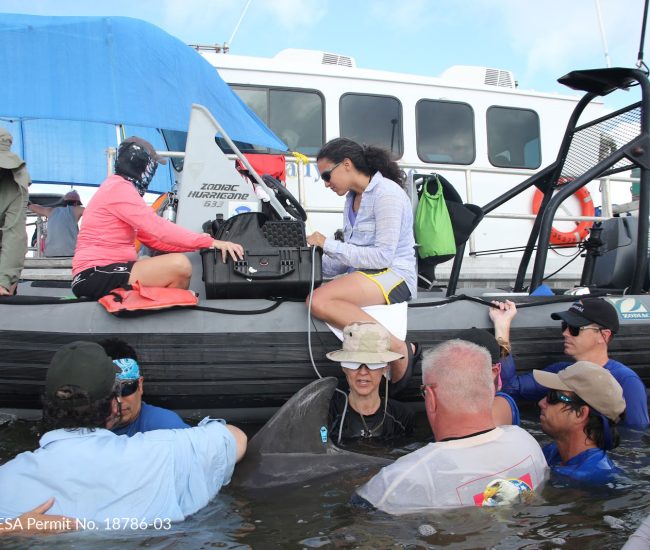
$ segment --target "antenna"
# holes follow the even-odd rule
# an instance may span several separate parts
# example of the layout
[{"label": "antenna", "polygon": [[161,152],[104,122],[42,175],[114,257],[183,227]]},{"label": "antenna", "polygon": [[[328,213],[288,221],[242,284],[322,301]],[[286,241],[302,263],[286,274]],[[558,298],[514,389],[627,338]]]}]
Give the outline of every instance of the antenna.
[{"label": "antenna", "polygon": [[228,42],[226,43],[229,49],[230,45],[231,46],[235,36],[250,5],[252,1],[253,0],[247,0],[246,4],[243,9],[239,19]]},{"label": "antenna", "polygon": [[648,68],[644,62],[643,58],[644,54],[644,49],[645,33],[646,29],[647,21],[648,8],[649,0],[645,0],[642,27],[639,49],[637,57],[637,61],[636,65],[639,70],[645,68],[646,75],[648,72]]},{"label": "antenna", "polygon": [[602,17],[599,0],[595,0],[595,4],[597,13],[601,38],[603,45],[604,55],[606,62],[606,66],[611,69],[611,62],[610,57],[608,51],[608,46],[604,27]]}]

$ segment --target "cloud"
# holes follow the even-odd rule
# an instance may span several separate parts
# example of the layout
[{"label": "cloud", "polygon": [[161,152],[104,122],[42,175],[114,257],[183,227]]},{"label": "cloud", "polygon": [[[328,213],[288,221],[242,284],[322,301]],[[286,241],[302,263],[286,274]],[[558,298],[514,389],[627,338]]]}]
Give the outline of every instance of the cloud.
[{"label": "cloud", "polygon": [[[541,72],[557,75],[571,69],[605,66],[604,47],[594,0],[546,0],[542,2],[523,2],[519,0],[485,0],[484,4],[502,12],[505,31],[509,34],[513,50],[521,52],[525,59],[525,72],[529,77]],[[642,0],[600,0],[604,32],[612,64],[629,66],[633,64],[641,24],[631,23],[642,20]],[[639,14],[638,19],[630,14]]]}]

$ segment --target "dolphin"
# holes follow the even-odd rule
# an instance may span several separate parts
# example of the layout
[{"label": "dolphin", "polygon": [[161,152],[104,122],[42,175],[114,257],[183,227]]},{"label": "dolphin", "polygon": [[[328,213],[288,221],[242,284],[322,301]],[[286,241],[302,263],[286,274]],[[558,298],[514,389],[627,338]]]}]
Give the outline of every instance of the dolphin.
[{"label": "dolphin", "polygon": [[233,485],[248,488],[267,488],[298,483],[348,470],[372,468],[376,470],[392,462],[392,460],[345,451],[335,446],[330,440],[327,428],[329,404],[338,382],[333,376],[314,381],[297,392],[286,402],[249,442],[245,456],[235,469]]}]

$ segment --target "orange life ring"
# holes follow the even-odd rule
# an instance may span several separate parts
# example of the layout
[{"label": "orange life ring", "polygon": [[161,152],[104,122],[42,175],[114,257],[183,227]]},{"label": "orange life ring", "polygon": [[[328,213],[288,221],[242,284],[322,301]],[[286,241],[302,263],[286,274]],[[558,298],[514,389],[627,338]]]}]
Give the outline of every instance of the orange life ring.
[{"label": "orange life ring", "polygon": [[[552,226],[550,237],[550,244],[576,244],[580,242],[588,236],[589,230],[593,223],[592,221],[582,221],[577,223],[576,228],[572,231],[561,232]],[[573,194],[579,201],[581,205],[581,216],[595,216],[595,208],[590,194],[586,187],[582,187]],[[544,195],[539,189],[536,189],[533,199],[532,209],[534,214],[538,214]]]}]

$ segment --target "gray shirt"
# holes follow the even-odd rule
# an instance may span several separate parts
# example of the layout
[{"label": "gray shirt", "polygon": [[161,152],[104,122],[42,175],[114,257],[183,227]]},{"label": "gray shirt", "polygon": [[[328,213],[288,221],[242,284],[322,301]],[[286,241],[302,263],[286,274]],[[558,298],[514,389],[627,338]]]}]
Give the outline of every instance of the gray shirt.
[{"label": "gray shirt", "polygon": [[47,234],[45,242],[45,255],[48,257],[70,257],[74,255],[79,229],[73,206],[66,206],[54,208],[48,218],[47,225]]}]

